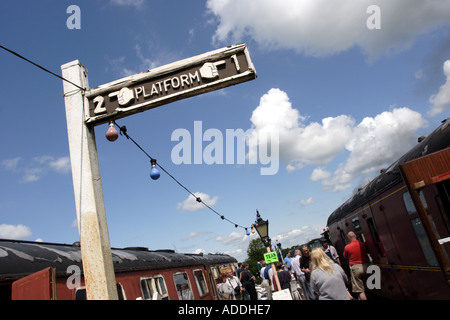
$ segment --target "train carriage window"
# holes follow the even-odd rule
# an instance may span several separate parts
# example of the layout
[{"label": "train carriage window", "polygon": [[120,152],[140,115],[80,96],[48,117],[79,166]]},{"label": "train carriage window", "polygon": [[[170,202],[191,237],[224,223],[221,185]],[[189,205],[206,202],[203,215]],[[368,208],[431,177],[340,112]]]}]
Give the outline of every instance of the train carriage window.
[{"label": "train carriage window", "polygon": [[150,283],[151,279],[141,279],[140,283],[141,287],[142,295],[144,300],[150,300],[153,294]]},{"label": "train carriage window", "polygon": [[208,289],[202,270],[198,269],[196,270],[194,270],[194,276],[195,280],[200,296],[202,296],[209,292]]},{"label": "train carriage window", "polygon": [[216,268],[215,267],[211,267],[211,271],[213,275],[214,279],[217,279],[219,275],[219,274]]},{"label": "train carriage window", "polygon": [[354,228],[354,231],[358,233],[359,232],[361,232],[361,228],[360,224],[359,219],[360,218],[356,217],[352,219],[352,223]]},{"label": "train carriage window", "polygon": [[[403,195],[403,200],[408,213],[410,215],[416,214],[417,212],[409,192],[405,192]],[[426,211],[428,209],[427,203],[424,197],[422,192],[420,191],[419,195],[422,203]]]},{"label": "train carriage window", "polygon": [[368,218],[367,221],[368,226],[374,242],[376,243],[376,248],[379,254],[384,257],[386,256],[381,240],[379,237],[376,227],[372,218]]},{"label": "train carriage window", "polygon": [[75,300],[87,300],[86,290],[85,287],[80,287],[76,289],[75,296]]},{"label": "train carriage window", "polygon": [[158,292],[161,297],[161,300],[167,300],[169,299],[167,290],[164,279],[161,275],[156,276],[148,278],[142,278],[141,281],[141,290],[143,295],[143,299],[147,300],[151,300],[154,294],[154,293]]},{"label": "train carriage window", "polygon": [[177,273],[173,276],[178,296],[179,300],[193,300],[193,294],[190,286],[188,277],[187,273],[183,272],[179,272],[181,273]]},{"label": "train carriage window", "polygon": [[118,299],[121,300],[126,300],[126,296],[122,285],[120,284],[116,284],[117,291],[118,295]]},{"label": "train carriage window", "polygon": [[424,228],[420,219],[421,218],[416,218],[411,220],[412,225],[415,232],[419,241],[421,247],[426,259],[427,263],[432,266],[438,266],[438,263],[430,244]]},{"label": "train carriage window", "polygon": [[155,278],[155,283],[158,291],[162,298],[162,300],[168,300],[168,294],[164,279],[162,276],[159,276]]},{"label": "train carriage window", "polygon": [[[424,254],[426,260],[429,265],[434,266],[438,266],[438,263],[428,238],[421,221],[419,217],[411,219],[412,226],[415,232],[419,242],[421,248]],[[410,192],[404,192],[403,197],[404,203],[408,213],[410,216],[417,213],[416,209],[409,193]],[[422,192],[420,192],[420,198],[423,205],[426,210],[428,209],[427,204]],[[430,221],[434,228],[434,223],[431,216],[429,216]]]}]

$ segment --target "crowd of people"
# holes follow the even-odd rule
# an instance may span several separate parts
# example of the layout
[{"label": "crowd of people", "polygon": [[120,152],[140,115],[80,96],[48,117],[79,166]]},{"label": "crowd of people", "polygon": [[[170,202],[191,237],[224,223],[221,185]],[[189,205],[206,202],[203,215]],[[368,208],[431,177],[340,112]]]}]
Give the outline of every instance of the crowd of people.
[{"label": "crowd of people", "polygon": [[[327,240],[323,239],[321,248],[316,248],[311,251],[307,245],[302,245],[300,249],[293,251],[295,256],[291,257],[291,252],[287,253],[283,261],[275,263],[275,274],[271,264],[266,264],[265,261],[258,262],[258,269],[261,285],[265,290],[267,299],[273,300],[273,292],[287,289],[292,293],[292,287],[299,288],[303,294],[303,298],[309,300],[351,300],[355,298],[366,301],[365,286],[365,278],[368,261],[365,243],[359,242],[354,232],[348,232],[349,243],[345,248],[343,254],[350,267],[350,280],[341,266],[341,260],[335,248],[329,244]],[[256,278],[249,270],[249,264],[241,262],[235,276],[230,268],[225,273],[220,275],[217,286],[221,300],[257,300]],[[355,297],[347,290],[350,286]]]}]

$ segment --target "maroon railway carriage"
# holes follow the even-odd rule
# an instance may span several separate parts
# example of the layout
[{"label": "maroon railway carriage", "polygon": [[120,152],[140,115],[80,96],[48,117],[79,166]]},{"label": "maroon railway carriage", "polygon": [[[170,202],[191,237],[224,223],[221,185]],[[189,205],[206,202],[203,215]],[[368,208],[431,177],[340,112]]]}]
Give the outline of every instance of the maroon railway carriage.
[{"label": "maroon railway carriage", "polygon": [[[199,300],[213,300],[218,298],[215,280],[224,269],[229,268],[236,272],[237,266],[237,260],[229,255],[221,254],[186,254],[176,253],[172,250],[164,250],[150,251],[145,248],[138,248],[112,249],[112,254],[119,299],[126,299],[130,300],[143,299],[180,300],[181,298]],[[7,240],[0,240],[0,299],[38,299],[81,300],[86,299],[86,292],[82,272],[82,265],[80,247],[76,245]]]},{"label": "maroon railway carriage", "polygon": [[[371,290],[373,294],[392,299],[450,299],[450,147],[450,119],[446,119],[434,132],[419,141],[416,146],[369,183],[333,212],[328,219],[329,235],[344,264],[344,269],[349,270],[343,255],[344,246],[348,243],[347,232],[354,231],[358,236],[359,240],[365,242],[372,264],[378,265],[381,271],[380,288]],[[406,167],[415,167],[415,176],[406,172]]]}]

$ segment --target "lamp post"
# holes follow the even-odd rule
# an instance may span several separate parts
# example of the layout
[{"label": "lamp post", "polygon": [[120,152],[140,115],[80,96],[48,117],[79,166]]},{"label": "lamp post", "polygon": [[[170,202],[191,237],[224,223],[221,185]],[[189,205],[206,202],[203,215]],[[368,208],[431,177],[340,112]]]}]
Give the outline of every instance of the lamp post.
[{"label": "lamp post", "polygon": [[[264,220],[263,221],[257,209],[257,218],[254,225],[256,230],[265,246],[268,253],[272,252],[271,251],[271,240],[268,234],[268,230],[269,222],[268,220]],[[271,264],[273,272],[278,289],[279,290],[281,290],[281,287],[277,273],[276,268],[273,262]]]}]

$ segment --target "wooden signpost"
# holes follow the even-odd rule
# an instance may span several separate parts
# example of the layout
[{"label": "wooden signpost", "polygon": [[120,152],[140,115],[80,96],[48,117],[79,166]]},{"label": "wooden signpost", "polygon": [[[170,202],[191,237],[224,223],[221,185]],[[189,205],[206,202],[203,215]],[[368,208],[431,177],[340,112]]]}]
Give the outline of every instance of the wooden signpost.
[{"label": "wooden signpost", "polygon": [[88,90],[85,94],[89,101],[89,111],[86,121],[87,125],[98,124],[121,118],[175,101],[223,88],[256,78],[256,73],[245,44],[241,44],[227,47],[179,61],[122,79]]},{"label": "wooden signpost", "polygon": [[88,299],[118,299],[106,217],[94,131],[95,126],[179,100],[255,79],[256,73],[245,44],[238,44],[213,51],[144,72],[90,89],[87,76],[87,69],[77,60],[61,66],[63,78],[72,82],[63,81],[70,156],[81,250],[85,285]]}]

